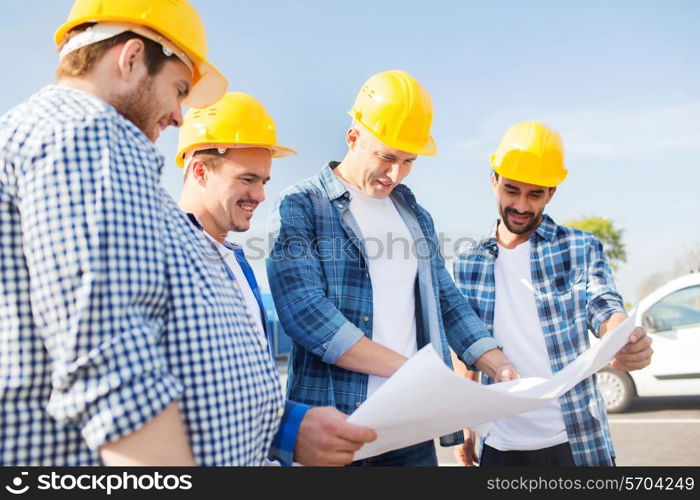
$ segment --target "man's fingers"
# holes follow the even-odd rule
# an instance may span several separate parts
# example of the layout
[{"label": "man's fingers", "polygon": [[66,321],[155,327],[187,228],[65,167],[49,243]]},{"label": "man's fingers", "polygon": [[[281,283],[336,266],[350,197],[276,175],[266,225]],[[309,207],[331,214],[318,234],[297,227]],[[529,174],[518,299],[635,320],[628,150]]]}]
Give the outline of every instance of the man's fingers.
[{"label": "man's fingers", "polygon": [[636,327],[631,334],[629,340],[629,342],[633,344],[635,343],[646,336],[646,332],[643,328],[639,327]]},{"label": "man's fingers", "polygon": [[497,371],[496,376],[496,382],[502,382],[520,379],[520,375],[515,368],[511,364],[500,367]]},{"label": "man's fingers", "polygon": [[642,350],[634,352],[619,352],[615,355],[615,359],[622,363],[634,363],[643,361],[650,360],[653,354],[653,350],[650,346]]},{"label": "man's fingers", "polygon": [[459,445],[455,447],[454,451],[454,455],[456,460],[459,465],[466,466],[467,464],[466,458],[464,454],[464,451],[463,446]]},{"label": "man's fingers", "polygon": [[638,370],[644,368],[650,364],[653,351],[650,347],[648,349],[642,352],[631,354],[618,353],[612,361],[611,366],[616,369],[624,371],[629,371]]},{"label": "man's fingers", "polygon": [[643,351],[649,348],[652,344],[652,339],[646,336],[633,343],[631,342],[627,343],[618,353],[631,353]]},{"label": "man's fingers", "polygon": [[328,419],[323,429],[330,434],[342,440],[362,444],[374,441],[377,437],[376,432],[369,428],[353,424],[347,422],[347,415],[332,407],[326,407],[327,411],[337,418]]},{"label": "man's fingers", "polygon": [[359,426],[345,422],[340,422],[337,426],[334,433],[337,438],[360,445],[376,440],[377,436],[376,432],[374,430],[361,426]]}]

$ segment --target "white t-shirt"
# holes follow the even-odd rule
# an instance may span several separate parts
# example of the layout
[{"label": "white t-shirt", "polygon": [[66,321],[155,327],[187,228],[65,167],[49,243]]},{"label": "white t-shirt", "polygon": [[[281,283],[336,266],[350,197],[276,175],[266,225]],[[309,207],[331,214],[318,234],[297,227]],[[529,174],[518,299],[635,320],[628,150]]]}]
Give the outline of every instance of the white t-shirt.
[{"label": "white t-shirt", "polygon": [[[415,294],[414,290],[418,267],[417,257],[413,247],[413,239],[404,221],[390,198],[374,198],[343,181],[352,196],[349,209],[359,227],[369,262],[369,271],[373,295],[373,315],[372,340],[407,357],[411,356],[417,352],[415,305]],[[371,396],[387,379],[383,377],[369,375],[367,397]]]},{"label": "white t-shirt", "polygon": [[[499,245],[499,253],[495,265],[496,300],[494,320],[494,336],[503,347],[503,351],[516,367],[522,377],[539,377],[548,378],[553,375],[533,291],[524,285],[521,280],[525,280],[531,284],[530,249],[530,242],[528,241],[511,250]],[[561,444],[568,441],[559,400],[555,399],[546,407],[495,421],[493,426],[485,441],[487,445],[502,451],[517,450],[534,450]]]},{"label": "white t-shirt", "polygon": [[207,233],[203,231],[207,238],[215,244],[219,253],[223,258],[226,264],[232,272],[239,286],[246,304],[247,311],[256,326],[256,329],[259,333],[264,346],[267,350],[267,341],[264,328],[262,322],[262,316],[260,308],[250,285],[232,250],[227,248]]}]

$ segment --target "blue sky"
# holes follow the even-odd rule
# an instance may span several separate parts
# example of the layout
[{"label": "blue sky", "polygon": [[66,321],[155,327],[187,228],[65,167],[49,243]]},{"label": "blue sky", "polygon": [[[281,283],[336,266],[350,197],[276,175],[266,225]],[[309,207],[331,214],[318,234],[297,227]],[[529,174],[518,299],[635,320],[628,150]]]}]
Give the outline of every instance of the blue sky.
[{"label": "blue sky", "polygon": [[[700,1],[469,1],[357,0],[351,3],[316,0],[260,1],[256,2],[193,0],[207,25],[211,60],[230,78],[230,90],[246,91],[261,100],[277,122],[279,141],[300,151],[300,156],[276,160],[266,202],[259,208],[250,231],[231,238],[240,241],[265,235],[270,202],[285,187],[316,173],[325,161],[343,158],[347,112],[362,82],[378,71],[399,68],[412,73],[431,92],[435,107],[433,131],[440,152],[436,158],[420,158],[406,182],[435,217],[437,228],[452,237],[477,237],[491,226],[497,214],[488,179],[488,157],[510,124],[539,118],[562,134],[570,173],[546,211],[560,221],[586,214],[607,216],[624,229],[629,261],[617,272],[618,285],[628,301],[636,301],[639,285],[652,273],[665,270],[687,251],[700,245],[699,200],[700,162]],[[0,51],[5,66],[0,84],[0,112],[4,112],[52,80],[57,58],[51,35],[67,16],[72,0],[1,0]],[[180,172],[171,160],[176,148],[177,133],[173,129],[162,136],[157,146],[170,161],[162,182],[173,196],[180,196]],[[262,262],[252,262],[258,273],[264,274]]]}]

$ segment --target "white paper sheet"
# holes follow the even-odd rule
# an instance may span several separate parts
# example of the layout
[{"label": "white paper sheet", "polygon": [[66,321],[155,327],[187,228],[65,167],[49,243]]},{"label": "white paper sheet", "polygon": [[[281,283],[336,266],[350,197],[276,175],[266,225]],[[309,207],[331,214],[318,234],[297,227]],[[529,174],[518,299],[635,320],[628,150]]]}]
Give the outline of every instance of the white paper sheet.
[{"label": "white paper sheet", "polygon": [[348,422],[373,428],[378,434],[377,440],[364,446],[355,453],[355,461],[424,441],[466,428],[484,429],[491,421],[542,407],[609,363],[617,352],[627,343],[634,326],[634,313],[629,318],[566,367],[548,379],[534,377],[485,386],[459,376],[446,366],[429,344],[410,359],[349,417]]}]

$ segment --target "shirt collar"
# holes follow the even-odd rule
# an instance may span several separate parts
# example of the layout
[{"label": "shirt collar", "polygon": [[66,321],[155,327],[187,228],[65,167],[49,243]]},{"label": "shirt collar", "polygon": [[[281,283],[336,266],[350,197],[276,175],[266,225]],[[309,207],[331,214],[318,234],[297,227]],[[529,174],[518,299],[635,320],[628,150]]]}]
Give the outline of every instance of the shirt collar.
[{"label": "shirt collar", "polygon": [[320,180],[326,191],[330,200],[334,200],[343,197],[347,194],[349,197],[349,192],[347,188],[337,176],[332,171],[341,163],[336,161],[330,161],[322,169],[320,175]]},{"label": "shirt collar", "polygon": [[546,214],[543,214],[541,222],[536,229],[535,233],[543,239],[551,242],[555,239],[557,231],[557,226],[553,219]]},{"label": "shirt collar", "polygon": [[[187,217],[194,226],[201,231],[206,234],[202,224],[198,217],[194,213],[186,212]],[[228,249],[234,251],[241,249],[240,245],[224,240],[225,241],[221,244]],[[220,243],[207,235],[205,235],[214,243]]]}]

